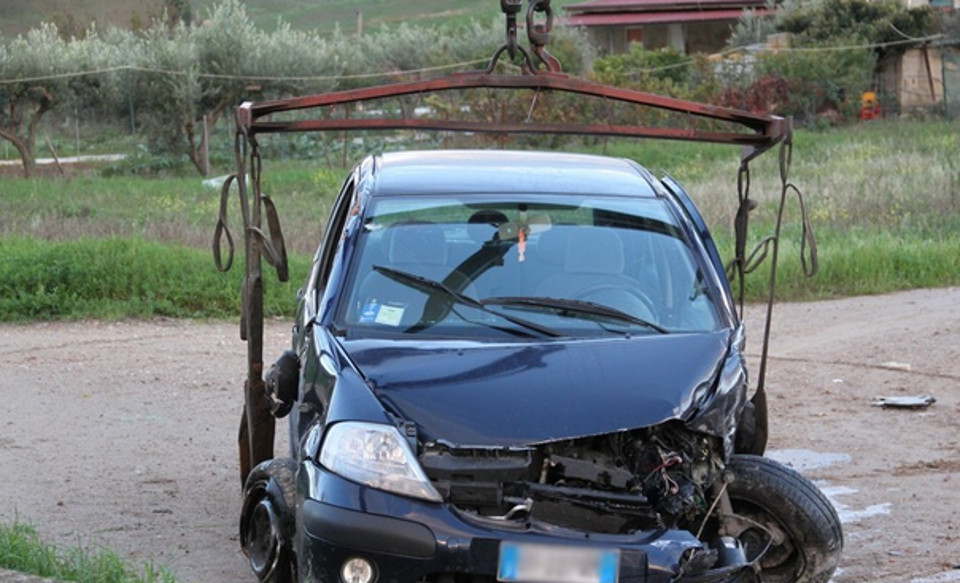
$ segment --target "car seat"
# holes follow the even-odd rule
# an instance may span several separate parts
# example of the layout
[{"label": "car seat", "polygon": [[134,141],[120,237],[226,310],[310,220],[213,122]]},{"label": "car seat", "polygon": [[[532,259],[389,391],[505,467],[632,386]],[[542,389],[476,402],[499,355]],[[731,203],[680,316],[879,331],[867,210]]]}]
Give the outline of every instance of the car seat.
[{"label": "car seat", "polygon": [[[457,278],[457,274],[446,263],[448,255],[447,244],[442,227],[426,221],[404,221],[389,225],[380,240],[381,255],[386,258],[386,267],[439,282],[445,282],[456,291],[465,286],[465,293],[470,293],[470,288]],[[362,324],[375,324],[402,329],[414,325],[422,319],[430,294],[429,290],[400,282],[382,273],[372,271],[364,277],[354,302],[357,311],[349,320]]]},{"label": "car seat", "polygon": [[[553,237],[560,246],[553,253],[562,253],[562,271],[543,279],[538,288],[538,295],[546,297],[588,301],[614,308],[634,316],[653,322],[657,321],[654,305],[644,293],[640,281],[623,274],[625,264],[624,247],[619,235],[611,229],[581,226],[559,227],[554,226],[554,230],[563,229],[564,234]],[[549,251],[543,247],[546,241],[541,241],[541,254]]]}]

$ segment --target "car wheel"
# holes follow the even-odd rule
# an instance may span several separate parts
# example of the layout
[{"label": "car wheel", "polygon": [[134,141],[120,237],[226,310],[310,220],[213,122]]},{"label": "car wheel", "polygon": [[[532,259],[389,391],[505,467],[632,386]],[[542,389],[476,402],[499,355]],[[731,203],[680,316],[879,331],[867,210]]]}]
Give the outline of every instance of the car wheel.
[{"label": "car wheel", "polygon": [[843,545],[841,524],[833,505],[815,485],[796,471],[770,459],[751,455],[733,455],[727,467],[735,478],[728,486],[729,497],[736,517],[727,526],[734,525],[732,534],[738,538],[744,547],[747,559],[752,561],[759,556],[760,579],[765,583],[827,583],[837,567]]},{"label": "car wheel", "polygon": [[259,581],[266,583],[292,583],[295,579],[295,563],[293,549],[295,493],[294,475],[296,470],[296,463],[289,458],[268,460],[255,467],[250,473],[246,481],[240,523],[240,541],[243,552],[247,557],[251,568]]}]

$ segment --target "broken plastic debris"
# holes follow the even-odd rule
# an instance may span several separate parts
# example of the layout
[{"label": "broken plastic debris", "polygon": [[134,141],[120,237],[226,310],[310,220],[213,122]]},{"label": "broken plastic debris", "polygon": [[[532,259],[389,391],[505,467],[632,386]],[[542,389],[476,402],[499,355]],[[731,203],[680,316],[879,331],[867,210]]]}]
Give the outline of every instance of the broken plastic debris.
[{"label": "broken plastic debris", "polygon": [[921,396],[892,396],[876,398],[873,402],[873,406],[903,408],[914,409],[925,408],[936,402],[935,397],[928,395]]},{"label": "broken plastic debris", "polygon": [[883,368],[907,372],[909,372],[912,370],[912,366],[908,363],[902,363],[893,361],[889,361],[879,364]]}]

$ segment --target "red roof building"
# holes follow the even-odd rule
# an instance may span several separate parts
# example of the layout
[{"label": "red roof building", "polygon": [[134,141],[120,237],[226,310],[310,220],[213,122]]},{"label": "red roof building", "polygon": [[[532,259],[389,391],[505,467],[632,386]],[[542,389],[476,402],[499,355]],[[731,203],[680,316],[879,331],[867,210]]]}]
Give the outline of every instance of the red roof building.
[{"label": "red roof building", "polygon": [[671,47],[686,53],[713,53],[722,49],[744,10],[749,8],[760,14],[768,12],[765,0],[590,0],[566,6],[564,24],[588,28],[595,44],[603,54],[627,52],[629,43],[638,42],[648,49]]}]

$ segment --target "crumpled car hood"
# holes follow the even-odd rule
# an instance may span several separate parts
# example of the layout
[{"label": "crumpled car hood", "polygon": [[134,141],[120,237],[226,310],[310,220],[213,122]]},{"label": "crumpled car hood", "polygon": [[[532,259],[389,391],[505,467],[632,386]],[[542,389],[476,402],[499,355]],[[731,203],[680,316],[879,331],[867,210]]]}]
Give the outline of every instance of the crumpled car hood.
[{"label": "crumpled car hood", "polygon": [[707,333],[530,343],[494,344],[470,342],[359,339],[342,341],[343,346],[383,402],[419,427],[422,440],[444,440],[454,445],[520,446],[646,427],[692,414],[694,393],[699,386],[713,384],[728,349],[730,330]]}]

